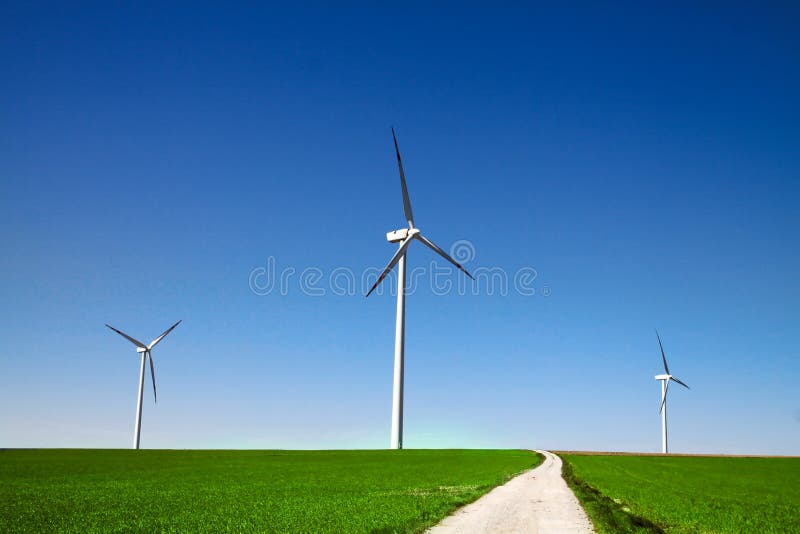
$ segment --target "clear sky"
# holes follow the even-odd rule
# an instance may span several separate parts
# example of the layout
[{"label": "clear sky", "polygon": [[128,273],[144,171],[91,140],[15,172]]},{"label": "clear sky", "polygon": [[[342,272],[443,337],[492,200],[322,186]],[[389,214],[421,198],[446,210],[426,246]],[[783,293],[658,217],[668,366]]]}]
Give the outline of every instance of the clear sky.
[{"label": "clear sky", "polygon": [[[147,377],[141,446],[151,448],[381,448],[389,445],[395,306],[389,291],[363,298],[362,273],[385,266],[394,250],[383,234],[405,224],[390,127],[397,129],[417,226],[447,251],[458,240],[469,270],[493,268],[510,282],[507,292],[485,283],[463,292],[463,279],[451,270],[438,290],[424,274],[407,305],[405,446],[410,447],[507,447],[655,451],[660,448],[658,327],[674,374],[693,388],[669,390],[670,447],[676,452],[800,454],[800,307],[800,208],[800,12],[797,7],[712,8],[649,6],[544,8],[402,7],[205,7],[197,3],[125,6],[7,3],[0,9],[0,336],[0,447],[129,447],[132,439],[139,365],[133,346],[103,326],[107,322],[147,342],[178,319],[185,321],[154,350],[159,396],[155,406]],[[418,243],[409,252],[409,269],[445,270],[445,264]],[[267,288],[265,271],[291,272],[285,290]],[[359,287],[340,289],[351,272]]]}]

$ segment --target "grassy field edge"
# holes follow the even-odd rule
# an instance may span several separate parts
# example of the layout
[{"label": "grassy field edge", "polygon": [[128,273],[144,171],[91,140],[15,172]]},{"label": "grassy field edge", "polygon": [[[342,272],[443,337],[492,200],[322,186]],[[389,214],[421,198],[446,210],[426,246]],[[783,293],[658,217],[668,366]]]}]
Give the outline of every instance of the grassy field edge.
[{"label": "grassy field edge", "polygon": [[468,498],[459,503],[454,504],[449,511],[440,517],[431,519],[412,526],[413,532],[420,533],[434,526],[460,509],[476,501],[488,493],[495,488],[503,485],[512,479],[526,472],[536,468],[543,462],[544,456],[533,450],[528,450],[535,458],[534,463],[529,467],[501,478],[497,483],[483,486],[476,489],[476,493]]},{"label": "grassy field edge", "polygon": [[664,533],[663,529],[649,520],[632,514],[626,510],[624,506],[618,503],[575,475],[573,468],[568,459],[563,455],[558,455],[562,460],[562,476],[582,505],[597,532],[610,534],[623,532],[630,533]]},{"label": "grassy field edge", "polygon": [[123,531],[297,531],[419,533],[516,476],[540,465],[543,457],[531,449],[485,450],[472,449],[434,450],[289,451],[275,450],[131,450],[79,449],[27,450],[0,450],[0,532],[72,531],[77,532]]}]

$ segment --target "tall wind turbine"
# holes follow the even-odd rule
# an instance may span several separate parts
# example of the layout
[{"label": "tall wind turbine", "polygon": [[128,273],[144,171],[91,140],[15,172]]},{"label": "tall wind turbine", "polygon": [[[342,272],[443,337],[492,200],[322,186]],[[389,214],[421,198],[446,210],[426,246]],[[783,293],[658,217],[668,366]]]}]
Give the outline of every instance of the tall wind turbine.
[{"label": "tall wind turbine", "polygon": [[468,276],[474,280],[473,276],[463,267],[438,246],[423,236],[415,226],[401,158],[394,130],[392,129],[394,144],[399,171],[405,217],[409,227],[386,233],[387,240],[391,243],[399,243],[398,249],[366,296],[368,297],[394,267],[398,264],[398,280],[394,372],[391,441],[391,449],[402,449],[403,437],[403,400],[404,366],[404,347],[406,274],[405,261],[408,248],[412,240],[416,239],[444,258]]},{"label": "tall wind turbine", "polygon": [[656,375],[654,379],[661,381],[662,397],[660,408],[662,427],[662,453],[668,454],[667,426],[667,416],[666,403],[668,387],[670,381],[676,382],[689,390],[689,386],[677,378],[671,375],[669,370],[660,336],[656,330],[657,336],[661,352],[665,374]]},{"label": "tall wind turbine", "polygon": [[182,322],[180,320],[147,345],[131,337],[119,330],[107,324],[106,326],[132,343],[137,347],[136,352],[141,354],[141,360],[140,375],[134,437],[133,448],[139,450],[140,439],[143,396],[145,369],[146,361],[149,359],[154,395],[154,401],[157,402],[156,387],[154,367],[151,350],[175,328]]}]

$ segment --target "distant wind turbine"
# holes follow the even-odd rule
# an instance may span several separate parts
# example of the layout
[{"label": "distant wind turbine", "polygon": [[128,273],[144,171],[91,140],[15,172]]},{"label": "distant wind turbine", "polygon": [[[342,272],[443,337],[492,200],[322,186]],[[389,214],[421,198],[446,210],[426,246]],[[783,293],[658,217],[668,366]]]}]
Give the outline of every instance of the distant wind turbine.
[{"label": "distant wind turbine", "polygon": [[662,397],[660,408],[662,427],[662,453],[667,454],[668,452],[667,425],[667,413],[666,404],[668,387],[670,381],[676,382],[689,390],[689,386],[677,378],[671,375],[669,370],[660,336],[656,331],[663,362],[665,374],[656,375],[654,379],[661,381]]},{"label": "distant wind turbine", "polygon": [[141,354],[141,361],[140,376],[136,417],[133,448],[139,450],[140,439],[143,396],[145,369],[146,361],[149,359],[154,395],[154,401],[157,401],[156,386],[153,361],[151,351],[155,346],[175,328],[182,322],[180,320],[147,345],[131,337],[119,330],[107,324],[106,326],[132,343],[137,347],[136,352]]},{"label": "distant wind turbine", "polygon": [[398,264],[398,280],[395,348],[391,442],[391,449],[402,449],[403,443],[403,399],[404,377],[404,340],[405,318],[405,289],[406,277],[405,260],[408,248],[412,240],[418,240],[448,261],[468,276],[474,280],[472,275],[442,249],[423,236],[415,226],[401,158],[394,130],[392,129],[394,144],[400,177],[405,217],[409,227],[387,233],[387,240],[391,243],[399,243],[399,248],[367,294],[367,298],[393,269]]}]

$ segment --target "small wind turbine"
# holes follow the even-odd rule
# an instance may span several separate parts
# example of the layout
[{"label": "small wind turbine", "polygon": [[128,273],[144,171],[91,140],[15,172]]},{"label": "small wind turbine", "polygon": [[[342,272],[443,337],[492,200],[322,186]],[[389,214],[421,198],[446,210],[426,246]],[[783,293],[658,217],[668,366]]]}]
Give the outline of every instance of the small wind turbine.
[{"label": "small wind turbine", "polygon": [[667,416],[666,403],[669,381],[673,381],[689,389],[689,386],[677,378],[671,375],[668,366],[665,356],[663,346],[658,332],[656,331],[657,336],[661,352],[665,373],[665,374],[656,375],[654,379],[661,381],[662,397],[660,408],[662,427],[662,453],[667,454],[668,452],[667,427],[667,423],[666,414]]},{"label": "small wind turbine", "polygon": [[119,330],[107,324],[107,327],[128,340],[136,346],[136,352],[141,354],[141,361],[140,376],[136,417],[133,448],[139,450],[140,438],[142,409],[145,369],[146,360],[149,360],[154,392],[154,401],[157,402],[154,366],[151,351],[155,346],[175,328],[182,322],[180,320],[147,345],[131,337]]},{"label": "small wind turbine", "polygon": [[402,449],[403,433],[403,399],[404,365],[405,295],[405,287],[406,277],[405,260],[408,248],[412,240],[416,239],[424,244],[474,280],[473,276],[461,265],[440,248],[421,234],[419,229],[414,227],[413,216],[400,154],[394,130],[392,129],[394,144],[399,170],[405,216],[409,227],[386,233],[387,240],[391,243],[399,243],[399,248],[366,296],[368,297],[394,267],[398,264],[398,280],[394,371],[392,424],[391,431],[391,449]]}]

